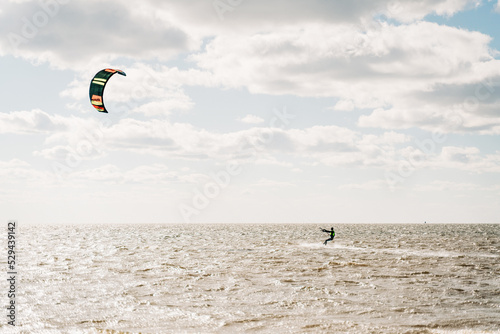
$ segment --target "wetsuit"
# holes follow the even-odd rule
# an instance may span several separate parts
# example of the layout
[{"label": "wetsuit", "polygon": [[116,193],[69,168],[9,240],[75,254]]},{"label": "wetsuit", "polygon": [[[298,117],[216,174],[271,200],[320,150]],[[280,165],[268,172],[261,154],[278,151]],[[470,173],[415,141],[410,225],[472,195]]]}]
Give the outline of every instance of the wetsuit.
[{"label": "wetsuit", "polygon": [[323,232],[331,233],[330,234],[330,238],[326,240],[325,239],[324,245],[326,245],[328,241],[332,241],[333,240],[335,236],[335,233],[332,227],[331,231],[324,229],[323,228]]}]

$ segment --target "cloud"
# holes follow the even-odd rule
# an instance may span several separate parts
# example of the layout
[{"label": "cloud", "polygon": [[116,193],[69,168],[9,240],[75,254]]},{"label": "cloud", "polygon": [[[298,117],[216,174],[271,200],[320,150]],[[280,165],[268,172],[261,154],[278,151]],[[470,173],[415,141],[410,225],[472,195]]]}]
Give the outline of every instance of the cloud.
[{"label": "cloud", "polygon": [[8,113],[0,113],[0,133],[6,134],[27,135],[45,135],[44,144],[49,147],[34,151],[33,154],[50,160],[65,160],[69,157],[81,160],[87,160],[96,159],[104,156],[103,145],[104,132],[107,128],[106,125],[92,118],[67,117],[58,115],[52,115],[39,109],[35,109],[30,111],[16,111]]},{"label": "cloud", "polygon": [[133,183],[150,184],[163,183],[166,181],[171,181],[176,179],[176,174],[168,170],[167,166],[156,164],[145,166],[141,166],[125,171],[114,165],[108,164],[100,167],[76,172],[71,175],[71,179],[76,180],[87,181],[104,182],[116,184],[127,183]]},{"label": "cloud", "polygon": [[35,109],[31,111],[15,111],[7,113],[0,113],[0,133],[27,134],[46,133],[50,133],[54,131],[64,131],[69,129],[73,123],[73,119],[55,115],[51,115],[39,109]]},{"label": "cloud", "polygon": [[39,150],[41,151],[34,151],[33,155],[37,156],[42,157],[49,160],[55,160],[64,161],[70,158],[70,157],[78,159],[78,161],[85,160],[93,160],[101,158],[105,156],[105,155],[98,146],[89,141],[82,138],[82,140],[77,146],[65,145],[57,145],[50,148]]},{"label": "cloud", "polygon": [[241,122],[249,124],[259,124],[265,122],[265,120],[260,117],[256,116],[257,115],[252,115],[248,114],[240,120]]},{"label": "cloud", "polygon": [[386,180],[373,180],[363,183],[355,183],[345,184],[338,187],[339,190],[376,190],[387,189],[388,185]]},{"label": "cloud", "polygon": [[[33,152],[37,156],[63,163],[69,161],[94,160],[98,161],[112,152],[119,151],[161,158],[201,161],[220,161],[235,160],[245,163],[280,166],[289,169],[293,168],[297,160],[307,165],[320,164],[333,167],[343,167],[364,168],[371,167],[388,169],[397,168],[399,163],[408,160],[417,162],[416,168],[453,169],[483,173],[500,171],[500,154],[482,154],[475,146],[466,148],[447,146],[427,152],[416,146],[406,146],[413,140],[410,136],[392,131],[376,134],[368,134],[334,125],[324,126],[315,126],[303,129],[254,127],[249,129],[224,133],[212,132],[183,123],[172,123],[165,119],[149,119],[144,121],[127,118],[116,123],[104,124],[92,119],[80,119],[73,117],[53,117],[39,110],[28,112],[4,114],[0,124],[2,129],[13,129],[10,133],[38,133],[46,135],[43,149]],[[46,120],[38,126],[31,125],[37,117]]]},{"label": "cloud", "polygon": [[84,64],[94,59],[105,61],[121,57],[166,59],[178,53],[199,46],[186,33],[151,14],[152,8],[141,10],[141,6],[131,8],[118,1],[103,2],[94,0],[64,2],[55,0],[51,2],[6,2],[0,21],[0,30],[4,32],[0,45],[0,49],[6,50],[13,55],[35,60],[49,61],[53,66],[67,68]]},{"label": "cloud", "polygon": [[217,6],[218,1],[212,1],[194,0],[190,2],[190,6],[180,6],[181,2],[173,1],[150,0],[146,3],[163,13],[168,10],[184,21],[191,22],[204,23],[204,27],[209,27],[213,30],[217,29],[223,29],[229,25],[238,31],[255,27],[260,30],[268,30],[279,26],[315,22],[335,22],[339,24],[349,24],[362,22],[378,14],[382,14],[393,19],[404,21],[418,20],[429,14],[434,13],[441,15],[451,15],[466,8],[468,4],[475,4],[477,0],[423,0],[410,2],[389,0],[364,0],[353,2],[327,2],[319,0],[311,0],[307,1],[299,0],[279,0],[270,2],[263,0],[224,2],[225,6]]},{"label": "cloud", "polygon": [[496,152],[495,154],[490,154],[482,155],[479,149],[475,147],[464,147],[444,146],[435,164],[435,165],[441,167],[468,171],[476,173],[480,173],[489,172],[496,173],[500,172],[500,152]]},{"label": "cloud", "polygon": [[419,185],[414,188],[417,191],[429,192],[444,191],[463,192],[490,191],[498,191],[498,186],[484,186],[473,183],[463,182],[439,181],[433,181],[432,183]]},{"label": "cloud", "polygon": [[476,147],[467,147],[463,148],[459,147],[443,147],[442,151],[441,156],[444,160],[451,163],[466,164],[470,163],[478,155],[479,151]]},{"label": "cloud", "polygon": [[479,148],[475,147],[443,146],[440,150],[435,146],[430,146],[424,149],[418,147],[409,146],[401,149],[394,150],[390,160],[383,166],[389,174],[398,175],[403,179],[412,175],[415,171],[427,169],[430,170],[454,170],[480,174],[483,173],[496,173],[500,172],[500,152],[489,154],[482,153]]},{"label": "cloud", "polygon": [[347,3],[313,0],[275,1],[271,2],[260,0],[230,3],[222,14],[216,5],[217,1],[191,0],[188,7],[184,2],[173,0],[166,1],[154,0],[143,1],[139,4],[113,0],[103,2],[98,0],[78,1],[53,0],[40,2],[28,1],[6,1],[0,13],[0,54],[10,54],[37,62],[46,61],[59,68],[76,68],[91,63],[109,62],[119,58],[148,59],[170,59],[180,53],[197,51],[205,39],[214,36],[252,34],[263,31],[270,31],[311,24],[362,25],[372,21],[373,17],[381,14],[393,19],[408,22],[421,19],[427,14],[450,15],[465,8],[475,1],[457,0],[438,1],[424,0],[410,3],[390,0],[364,0]]},{"label": "cloud", "polygon": [[0,184],[6,185],[9,184],[16,184],[19,182],[32,186],[38,186],[54,179],[54,177],[48,172],[40,171],[34,168],[32,165],[25,161],[18,159],[12,159],[8,161],[0,161]]},{"label": "cloud", "polygon": [[224,160],[231,159],[292,167],[288,162],[277,160],[274,154],[284,154],[322,161],[328,164],[337,163],[342,164],[343,157],[347,157],[351,161],[368,161],[365,155],[376,157],[379,151],[390,150],[391,146],[405,142],[409,139],[404,135],[393,132],[388,132],[381,135],[363,135],[359,132],[336,126],[319,126],[303,129],[282,129],[278,127],[256,127],[245,130],[225,133],[215,133],[183,123],[172,123],[165,119],[157,119],[139,120],[128,118],[121,119],[116,123],[109,121],[104,122],[95,118],[82,118],[51,115],[41,110],[34,110],[6,113],[0,113],[0,131],[4,133],[25,134],[45,134],[44,148],[34,151],[34,155],[50,160],[63,161],[68,159],[95,160],[104,157],[113,151],[123,151],[160,157],[201,160],[208,159]]},{"label": "cloud", "polygon": [[89,181],[103,182],[112,183],[122,183],[125,179],[119,168],[113,165],[108,164],[97,168],[74,172],[70,177],[72,180]]},{"label": "cloud", "polygon": [[128,169],[124,169],[112,164],[106,164],[99,167],[84,170],[74,171],[67,176],[67,179],[74,183],[83,183],[92,182],[112,184],[146,185],[171,184],[195,184],[199,182],[210,180],[206,175],[185,171],[177,171],[173,170],[166,165],[158,163],[147,165],[140,165],[136,167]]},{"label": "cloud", "polygon": [[360,116],[358,124],[362,127],[376,127],[388,129],[400,129],[417,127],[431,131],[439,131],[445,133],[454,132],[465,133],[476,132],[482,134],[500,134],[500,117],[497,112],[500,107],[500,75],[498,68],[499,61],[491,61],[490,72],[484,76],[479,70],[479,78],[470,79],[470,83],[456,84],[437,84],[425,91],[419,91],[407,95],[405,99],[397,99],[392,108],[377,108],[369,115]]},{"label": "cloud", "polygon": [[[395,147],[410,141],[408,136],[394,132],[387,132],[380,135],[366,135],[359,132],[336,126],[316,126],[304,129],[256,128],[226,133],[213,133],[185,124],[172,124],[165,120],[138,121],[129,119],[123,120],[106,130],[105,141],[108,150],[122,150],[161,157],[201,160],[213,159],[223,161],[230,159],[238,160],[242,163],[269,164],[290,168],[294,166],[289,160],[296,158],[315,163],[319,163],[329,166],[349,166],[361,168],[371,166],[382,167],[388,164],[394,164]],[[284,158],[277,160],[277,153]]]},{"label": "cloud", "polygon": [[[453,132],[460,133],[476,133],[488,135],[496,135],[500,134],[500,116],[483,116],[479,114],[466,113],[459,109],[438,108],[438,106],[424,105],[419,109],[415,108],[405,109],[378,109],[368,116],[361,116],[358,124],[362,127],[375,127],[387,129],[398,129],[419,128],[431,131],[436,131],[442,133],[449,133]],[[500,103],[496,108],[491,110],[498,110]],[[488,108],[482,108],[483,111]]]},{"label": "cloud", "polygon": [[49,147],[33,151],[33,155],[45,158],[49,160],[64,161],[69,161],[94,160],[105,156],[105,144],[104,139],[108,126],[96,119],[90,118],[67,117],[58,115],[52,115],[38,109],[28,111],[19,111],[7,113],[0,113],[0,133],[7,133],[21,135],[25,134],[32,135],[36,134],[45,135],[44,145]]},{"label": "cloud", "polygon": [[279,181],[262,178],[252,185],[252,187],[264,188],[269,189],[269,188],[274,189],[296,187],[296,184],[289,182]]},{"label": "cloud", "polygon": [[275,166],[279,166],[291,169],[293,168],[293,164],[292,163],[278,160],[277,158],[266,154],[261,154],[263,155],[258,157],[252,162],[256,165],[264,165]]},{"label": "cloud", "polygon": [[23,168],[28,167],[31,165],[30,164],[26,162],[19,159],[11,159],[13,160],[5,161],[0,161],[0,170],[3,170],[11,168],[13,169],[18,168]]},{"label": "cloud", "polygon": [[416,20],[423,19],[426,15],[434,13],[434,14],[442,16],[451,16],[467,7],[469,5],[477,5],[479,0],[454,0],[428,1],[424,0],[422,1],[389,1],[387,4],[387,8],[384,14],[391,18],[393,18],[403,22],[410,22]]},{"label": "cloud", "polygon": [[300,96],[334,96],[350,103],[349,107],[368,108],[382,107],[412,92],[426,90],[431,86],[444,80],[452,80],[473,73],[470,68],[492,59],[488,47],[491,37],[482,34],[425,22],[398,26],[382,23],[372,27],[367,31],[358,27],[340,26],[332,24],[302,26],[298,28],[289,28],[270,33],[259,33],[248,36],[219,35],[207,44],[205,51],[192,56],[192,60],[202,69],[213,74],[216,81],[228,87],[247,87],[252,93],[277,94],[294,94]]},{"label": "cloud", "polygon": [[[339,99],[333,110],[369,109],[374,112],[359,119],[359,126],[392,129],[416,127],[446,131],[474,131],[482,133],[499,133],[498,118],[491,117],[498,105],[495,101],[479,100],[477,112],[457,111],[464,102],[460,97],[474,95],[474,84],[500,76],[498,64],[489,45],[492,37],[476,32],[420,21],[427,14],[450,15],[474,5],[477,1],[453,0],[403,2],[382,0],[343,3],[319,1],[275,1],[271,3],[259,0],[234,4],[222,21],[212,1],[193,0],[188,7],[183,2],[150,0],[135,4],[112,0],[103,4],[96,0],[85,2],[54,2],[52,7],[32,1],[8,2],[0,15],[0,54],[11,54],[38,62],[48,61],[54,67],[71,69],[78,73],[77,78],[60,95],[80,100],[86,96],[89,78],[100,68],[117,60],[134,59],[134,64],[127,66],[127,78],[110,81],[106,94],[107,107],[122,113],[136,112],[149,116],[165,116],[174,111],[190,110],[195,105],[183,87],[194,86],[233,88],[246,88],[252,93],[279,95],[289,94],[306,97],[333,97]],[[194,64],[189,70],[165,66],[164,61],[183,55]],[[465,119],[459,126],[449,120],[451,113]],[[399,20],[405,24],[387,24],[381,17]],[[19,35],[25,41],[13,46],[12,38]],[[146,65],[147,60],[155,60],[156,66]],[[419,105],[426,97],[430,102]]]},{"label": "cloud", "polygon": [[339,101],[330,109],[337,111],[350,111],[354,110],[355,106],[352,100],[346,100],[344,99]]}]

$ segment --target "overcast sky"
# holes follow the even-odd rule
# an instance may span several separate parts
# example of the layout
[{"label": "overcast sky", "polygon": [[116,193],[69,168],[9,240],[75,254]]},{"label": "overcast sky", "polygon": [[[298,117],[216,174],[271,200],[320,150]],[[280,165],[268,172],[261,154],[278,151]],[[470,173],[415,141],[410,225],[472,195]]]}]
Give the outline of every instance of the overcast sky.
[{"label": "overcast sky", "polygon": [[[500,2],[484,0],[286,0],[144,0],[135,2],[118,0],[2,0],[0,7],[0,141],[0,217],[31,224],[66,223],[141,223],[292,222],[345,223],[500,222]],[[105,102],[110,114],[98,113],[89,103],[88,90],[93,75],[105,67],[122,69],[128,76],[113,76],[106,87]]]}]

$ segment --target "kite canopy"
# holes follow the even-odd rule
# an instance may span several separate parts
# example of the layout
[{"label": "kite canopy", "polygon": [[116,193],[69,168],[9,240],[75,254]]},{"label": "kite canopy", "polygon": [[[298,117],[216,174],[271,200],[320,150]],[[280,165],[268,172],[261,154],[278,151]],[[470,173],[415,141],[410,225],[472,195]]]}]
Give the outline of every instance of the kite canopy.
[{"label": "kite canopy", "polygon": [[89,91],[89,95],[92,105],[100,112],[108,113],[104,105],[103,98],[104,89],[107,82],[112,76],[116,73],[126,76],[125,72],[117,69],[111,69],[107,68],[109,69],[104,69],[98,72],[94,77],[91,82]]}]

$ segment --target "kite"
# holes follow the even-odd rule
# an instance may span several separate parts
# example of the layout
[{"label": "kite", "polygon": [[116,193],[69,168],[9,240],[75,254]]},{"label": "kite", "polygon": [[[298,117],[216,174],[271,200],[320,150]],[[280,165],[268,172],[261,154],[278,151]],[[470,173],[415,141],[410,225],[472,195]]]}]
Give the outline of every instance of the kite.
[{"label": "kite", "polygon": [[111,69],[107,68],[100,71],[94,76],[91,82],[89,91],[89,95],[91,103],[97,111],[101,112],[106,113],[108,112],[104,106],[103,97],[104,89],[107,82],[112,76],[116,73],[126,76],[125,72],[117,69]]}]

